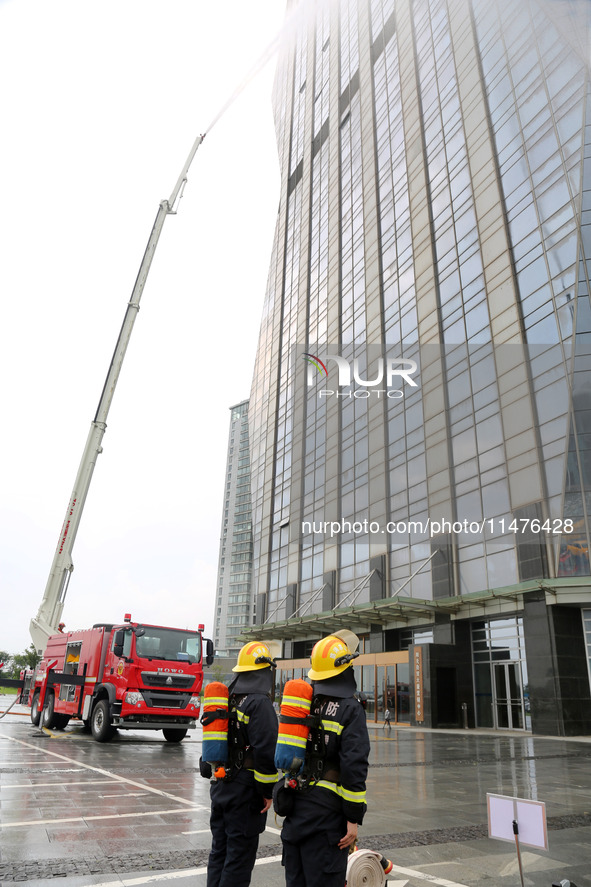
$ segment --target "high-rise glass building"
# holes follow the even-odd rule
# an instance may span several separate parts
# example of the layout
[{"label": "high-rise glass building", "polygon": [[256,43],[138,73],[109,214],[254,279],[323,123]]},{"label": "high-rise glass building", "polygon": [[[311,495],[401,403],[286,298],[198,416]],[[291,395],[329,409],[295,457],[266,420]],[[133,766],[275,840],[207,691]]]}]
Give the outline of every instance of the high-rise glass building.
[{"label": "high-rise glass building", "polygon": [[254,616],[254,601],[252,579],[252,537],[248,413],[248,399],[230,408],[231,416],[229,433],[223,509],[221,527],[215,614],[214,641],[219,656],[235,657],[242,646],[239,636],[244,628],[252,624]]},{"label": "high-rise glass building", "polygon": [[584,0],[345,0],[317,4],[298,18],[298,3],[289,4],[293,27],[279,62],[273,97],[282,180],[280,204],[250,402],[254,556],[258,636],[285,639],[286,673],[303,668],[313,641],[337,626],[351,628],[363,638],[357,676],[372,718],[386,705],[410,723],[489,726],[558,734],[591,732],[590,660],[591,590],[589,555],[591,504],[591,144],[590,5]]}]

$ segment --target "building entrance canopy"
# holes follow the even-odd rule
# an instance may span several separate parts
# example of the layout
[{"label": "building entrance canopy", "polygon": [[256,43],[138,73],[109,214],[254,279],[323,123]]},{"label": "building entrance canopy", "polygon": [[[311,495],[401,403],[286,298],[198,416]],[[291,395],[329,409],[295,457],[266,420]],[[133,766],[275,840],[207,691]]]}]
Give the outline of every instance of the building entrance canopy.
[{"label": "building entrance canopy", "polygon": [[524,596],[533,592],[545,591],[547,604],[574,604],[580,606],[588,594],[590,579],[583,577],[543,580],[534,580],[503,588],[488,590],[434,600],[429,600],[398,596],[333,609],[325,612],[294,615],[284,620],[255,625],[242,631],[242,637],[247,640],[273,638],[281,640],[301,639],[324,635],[344,627],[362,634],[377,626],[394,628],[414,624],[434,622],[437,614],[449,615],[453,619],[480,618],[522,609]]}]

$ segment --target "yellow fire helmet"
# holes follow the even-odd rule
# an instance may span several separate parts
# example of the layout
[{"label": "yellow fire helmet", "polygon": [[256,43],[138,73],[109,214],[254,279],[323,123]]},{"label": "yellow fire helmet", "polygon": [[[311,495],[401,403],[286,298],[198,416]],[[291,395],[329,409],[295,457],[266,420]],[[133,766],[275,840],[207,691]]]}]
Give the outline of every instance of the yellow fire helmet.
[{"label": "yellow fire helmet", "polygon": [[267,643],[260,641],[253,641],[244,645],[239,652],[236,666],[231,670],[234,672],[243,672],[262,669],[268,667],[277,667],[274,660],[280,651],[280,646],[277,642],[271,641]]},{"label": "yellow fire helmet", "polygon": [[308,672],[308,677],[314,681],[320,681],[340,674],[350,666],[353,659],[358,656],[357,649],[360,640],[352,631],[342,630],[324,638],[315,644],[311,656],[311,668]]}]

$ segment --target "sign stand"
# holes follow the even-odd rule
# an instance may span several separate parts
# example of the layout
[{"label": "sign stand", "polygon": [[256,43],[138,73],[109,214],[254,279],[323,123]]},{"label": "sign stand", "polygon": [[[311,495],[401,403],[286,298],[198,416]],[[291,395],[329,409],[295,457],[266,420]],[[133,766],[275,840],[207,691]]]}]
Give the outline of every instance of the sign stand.
[{"label": "sign stand", "polygon": [[519,829],[517,820],[514,819],[512,823],[515,842],[518,861],[520,877],[521,881],[521,887],[524,887],[524,882],[522,865],[520,849],[519,840]]},{"label": "sign stand", "polygon": [[516,849],[521,883],[521,887],[524,887],[524,880],[520,844],[541,849],[548,850],[547,827],[546,821],[545,804],[540,802],[509,797],[487,793],[487,798],[489,837],[514,843]]}]

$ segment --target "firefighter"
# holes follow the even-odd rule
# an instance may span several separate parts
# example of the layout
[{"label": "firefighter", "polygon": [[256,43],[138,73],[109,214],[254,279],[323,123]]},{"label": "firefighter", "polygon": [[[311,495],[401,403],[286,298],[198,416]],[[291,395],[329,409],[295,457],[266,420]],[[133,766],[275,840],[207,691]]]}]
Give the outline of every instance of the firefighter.
[{"label": "firefighter", "polygon": [[[273,760],[278,730],[277,718],[270,696],[273,684],[274,648],[273,643],[252,642],[241,647],[234,670],[236,677],[229,683],[228,758],[225,767],[217,769],[210,788],[211,805],[210,826],[212,834],[212,843],[207,872],[207,887],[248,887],[256,857],[260,833],[265,830],[267,812],[272,803],[272,793],[278,774]],[[202,765],[202,775],[210,775],[206,766]]]},{"label": "firefighter", "polygon": [[308,676],[313,685],[313,696],[310,714],[316,725],[310,728],[303,769],[296,788],[281,787],[286,814],[282,830],[283,859],[287,887],[344,887],[349,850],[356,843],[358,826],[362,823],[366,809],[366,781],[370,745],[365,713],[361,704],[354,696],[357,688],[351,662],[357,655],[358,638],[352,632],[342,631],[321,639],[313,648]]}]

